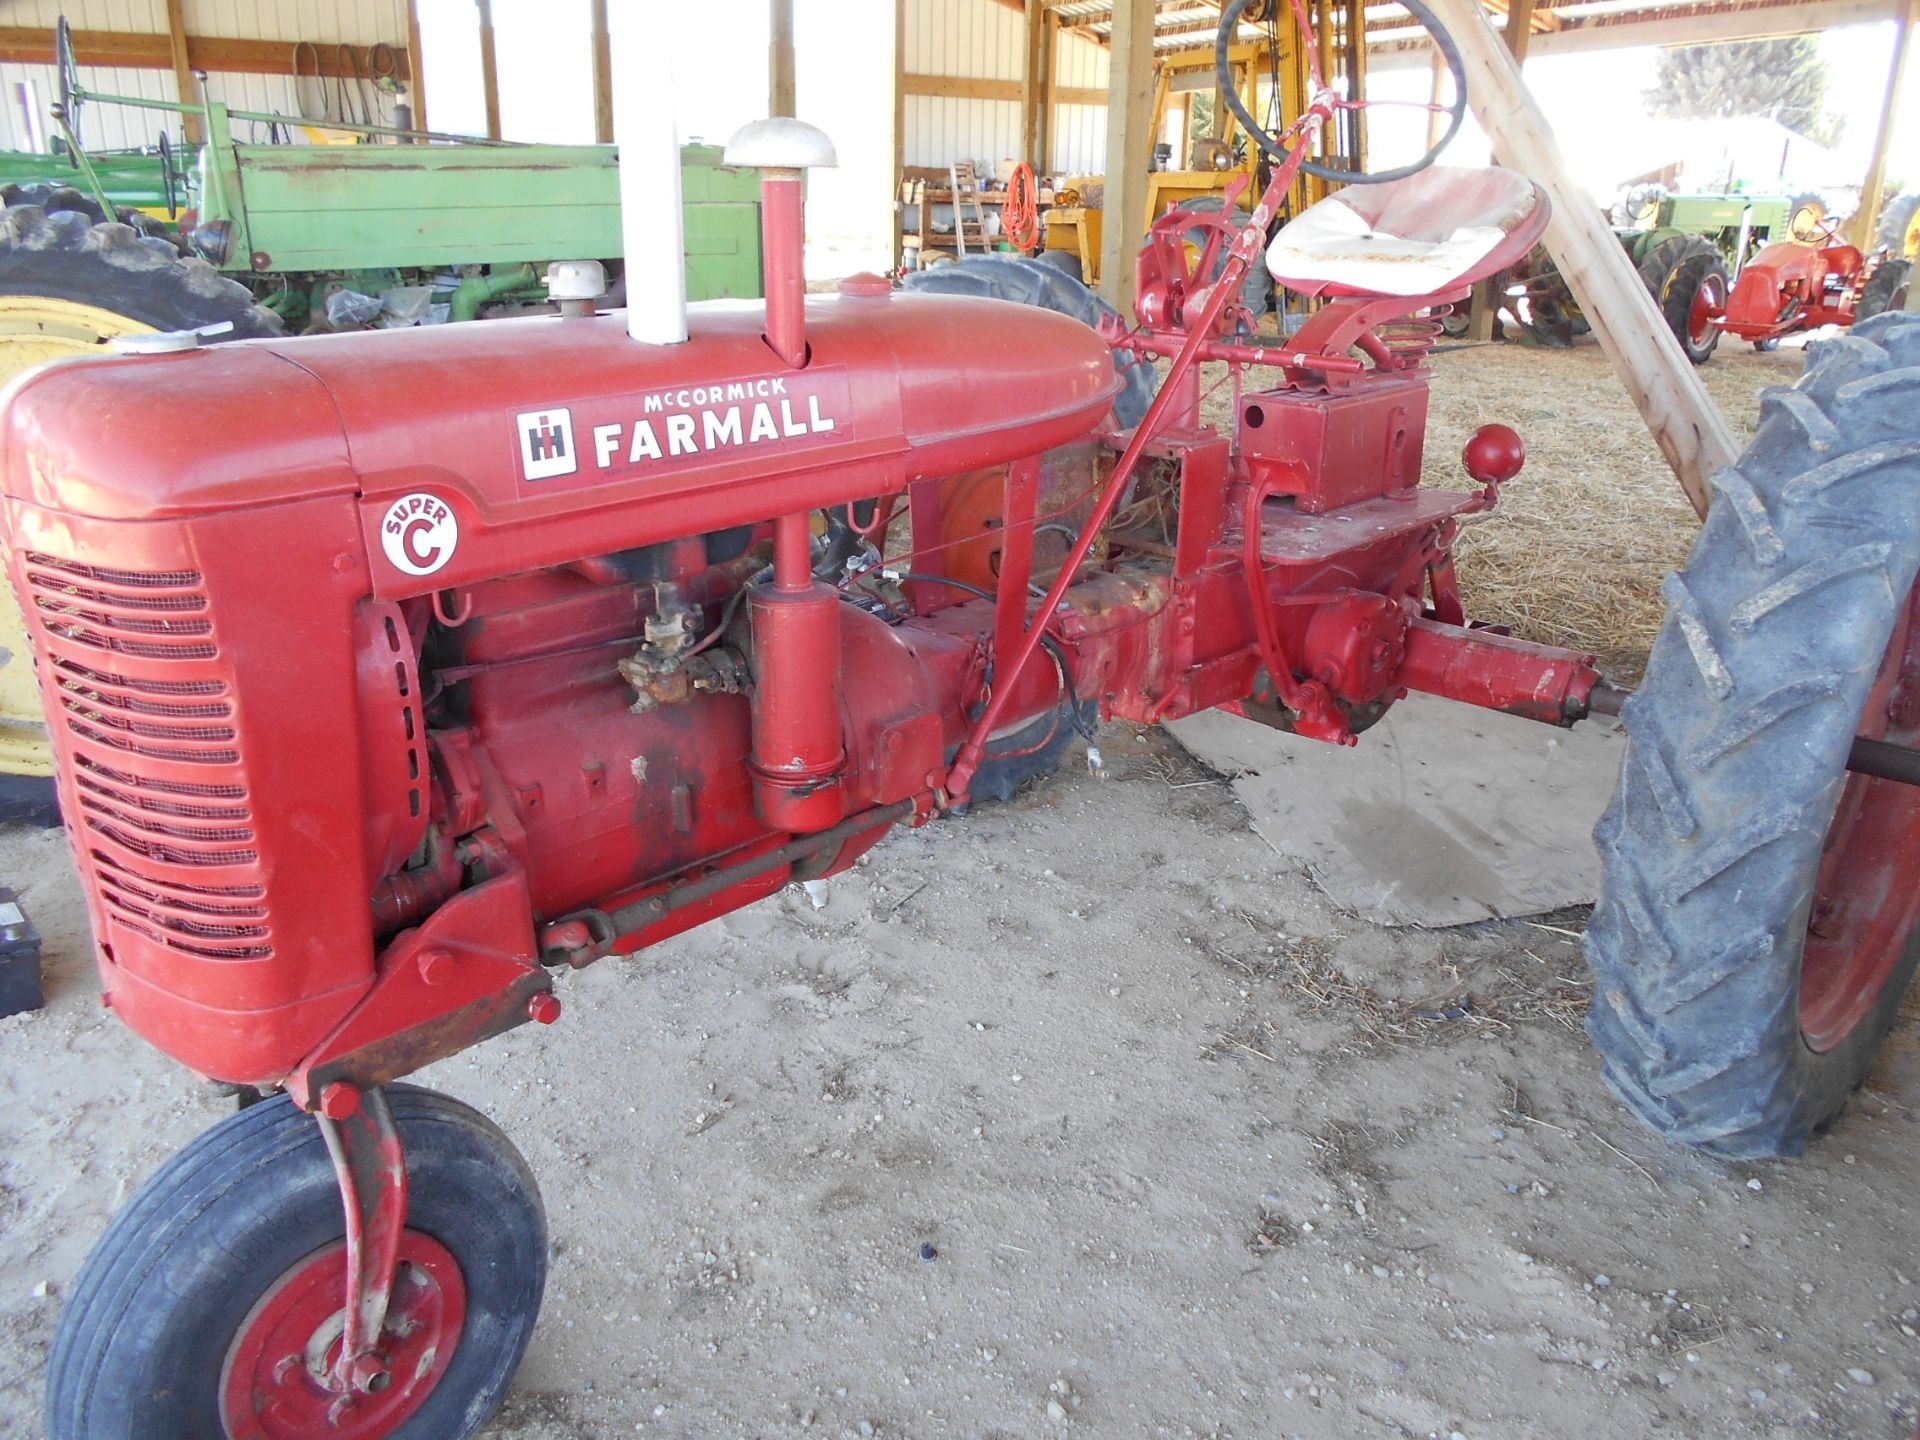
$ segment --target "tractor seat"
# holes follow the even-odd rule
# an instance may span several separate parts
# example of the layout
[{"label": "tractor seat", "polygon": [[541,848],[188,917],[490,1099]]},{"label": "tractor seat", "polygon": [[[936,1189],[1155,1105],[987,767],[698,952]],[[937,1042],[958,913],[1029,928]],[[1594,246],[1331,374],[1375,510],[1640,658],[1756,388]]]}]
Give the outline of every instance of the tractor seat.
[{"label": "tractor seat", "polygon": [[1265,254],[1268,270],[1278,284],[1303,295],[1429,296],[1455,292],[1514,264],[1530,250],[1545,228],[1551,207],[1535,183],[1504,167],[1431,167],[1396,182],[1350,186],[1311,206],[1276,233]]}]

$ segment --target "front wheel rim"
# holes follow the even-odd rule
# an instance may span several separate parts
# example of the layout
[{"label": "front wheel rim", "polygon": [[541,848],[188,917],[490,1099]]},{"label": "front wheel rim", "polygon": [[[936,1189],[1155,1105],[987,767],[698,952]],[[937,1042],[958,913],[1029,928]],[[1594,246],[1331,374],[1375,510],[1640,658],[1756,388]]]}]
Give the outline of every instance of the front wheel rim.
[{"label": "front wheel rim", "polygon": [[346,1263],[344,1242],[335,1242],[292,1266],[267,1291],[239,1327],[226,1357],[220,1383],[221,1418],[226,1440],[377,1440],[390,1436],[420,1411],[451,1364],[465,1326],[467,1298],[464,1277],[452,1253],[433,1238],[410,1228],[402,1236],[388,1313],[377,1344],[385,1375],[348,1394],[330,1384],[344,1326]]},{"label": "front wheel rim", "polygon": [[[1801,966],[1799,1022],[1808,1047],[1824,1054],[1845,1042],[1874,1010],[1920,924],[1920,787],[1854,774],[1848,776],[1827,835],[1815,884]],[[1909,746],[1920,745],[1920,587],[1916,587],[1901,615],[1862,714],[1858,734]]]}]

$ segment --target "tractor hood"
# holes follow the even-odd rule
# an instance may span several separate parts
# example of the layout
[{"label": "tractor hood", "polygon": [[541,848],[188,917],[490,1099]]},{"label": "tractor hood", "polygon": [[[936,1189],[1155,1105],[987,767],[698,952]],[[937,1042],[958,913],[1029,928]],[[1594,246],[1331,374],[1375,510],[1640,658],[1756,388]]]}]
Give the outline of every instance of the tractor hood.
[{"label": "tractor hood", "polygon": [[[692,306],[689,341],[662,348],[631,342],[619,313],[576,319],[547,317],[234,344],[180,354],[90,359],[50,367],[21,380],[4,399],[4,492],[17,502],[99,519],[156,520],[351,491],[360,496],[377,594],[412,593],[897,490],[914,480],[990,467],[1079,438],[1100,422],[1119,386],[1108,348],[1092,330],[1061,315],[994,300],[881,293],[812,298],[807,305],[808,364],[788,369],[764,342],[760,304],[734,301]],[[394,522],[445,512],[440,542],[377,562]]]}]

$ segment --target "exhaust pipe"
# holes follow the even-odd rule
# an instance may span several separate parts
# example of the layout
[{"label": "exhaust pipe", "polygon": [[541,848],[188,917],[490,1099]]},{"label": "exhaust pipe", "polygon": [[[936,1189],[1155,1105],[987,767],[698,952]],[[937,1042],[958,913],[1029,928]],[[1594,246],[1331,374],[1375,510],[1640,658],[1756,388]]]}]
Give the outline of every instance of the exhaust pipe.
[{"label": "exhaust pipe", "polygon": [[724,164],[762,170],[763,286],[766,298],[765,340],[791,369],[806,366],[803,183],[804,169],[837,166],[837,158],[831,139],[820,129],[788,117],[774,117],[746,125],[731,138],[724,152]]},{"label": "exhaust pipe", "polygon": [[618,155],[623,247],[627,285],[627,326],[630,339],[649,345],[676,345],[688,340],[681,160],[672,99],[672,77],[669,52],[648,30],[642,5],[622,6],[611,36],[614,77],[620,86],[615,111],[615,139]]}]

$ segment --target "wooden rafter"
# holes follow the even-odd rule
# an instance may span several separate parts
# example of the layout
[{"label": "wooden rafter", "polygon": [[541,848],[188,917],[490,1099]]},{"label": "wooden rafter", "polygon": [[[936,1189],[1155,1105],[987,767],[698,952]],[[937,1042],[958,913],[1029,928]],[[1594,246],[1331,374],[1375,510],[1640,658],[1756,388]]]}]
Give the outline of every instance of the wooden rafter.
[{"label": "wooden rafter", "polygon": [[[1701,4],[1680,0],[1651,0],[1640,8],[1601,15],[1561,15],[1558,9],[1579,4],[1584,0],[1540,0],[1533,8],[1529,28],[1535,36],[1649,25],[1647,44],[1671,44],[1669,33],[1712,40],[1717,16],[1741,36],[1800,33],[1831,26],[1830,12],[1846,0],[1705,0]],[[1167,37],[1211,33],[1217,26],[1221,6],[1213,0],[1155,0],[1156,39],[1164,43]],[[1110,44],[1113,5],[1107,0],[1090,13],[1065,13],[1080,10],[1086,0],[1041,0],[1046,10],[1060,30],[1104,47]],[[1391,0],[1371,0],[1365,25],[1370,34],[1409,31],[1416,23]],[[1870,19],[1893,18],[1898,0],[1853,0],[1851,7]],[[1497,31],[1503,29],[1510,0],[1479,0]],[[1005,8],[1024,14],[1024,0],[991,0]],[[1391,48],[1419,47],[1423,41],[1386,41]],[[1190,12],[1210,9],[1211,17],[1194,18]],[[1763,23],[1756,19],[1763,11],[1769,18]],[[1184,19],[1160,18],[1185,15]]]},{"label": "wooden rafter", "polygon": [[[1535,34],[1551,32],[1559,27],[1560,19],[1550,8],[1535,6],[1527,0],[1524,8],[1530,32]],[[1489,15],[1502,22],[1501,27],[1504,31],[1504,23],[1514,6],[1507,0],[1483,0],[1483,7]]]},{"label": "wooden rafter", "polygon": [[[212,73],[295,74],[291,46],[287,42],[195,36],[185,35],[188,68]],[[174,52],[169,34],[75,29],[72,33],[75,53],[81,63],[88,66],[166,70],[174,69]],[[32,26],[0,26],[0,63],[53,64],[55,59],[54,35],[51,28]],[[319,47],[317,63],[311,55],[303,57],[304,73],[311,75],[316,62],[321,75],[330,77],[339,72],[339,58],[333,45]],[[412,80],[410,48],[392,45],[399,80]],[[366,66],[368,46],[352,46],[359,64]]]}]

